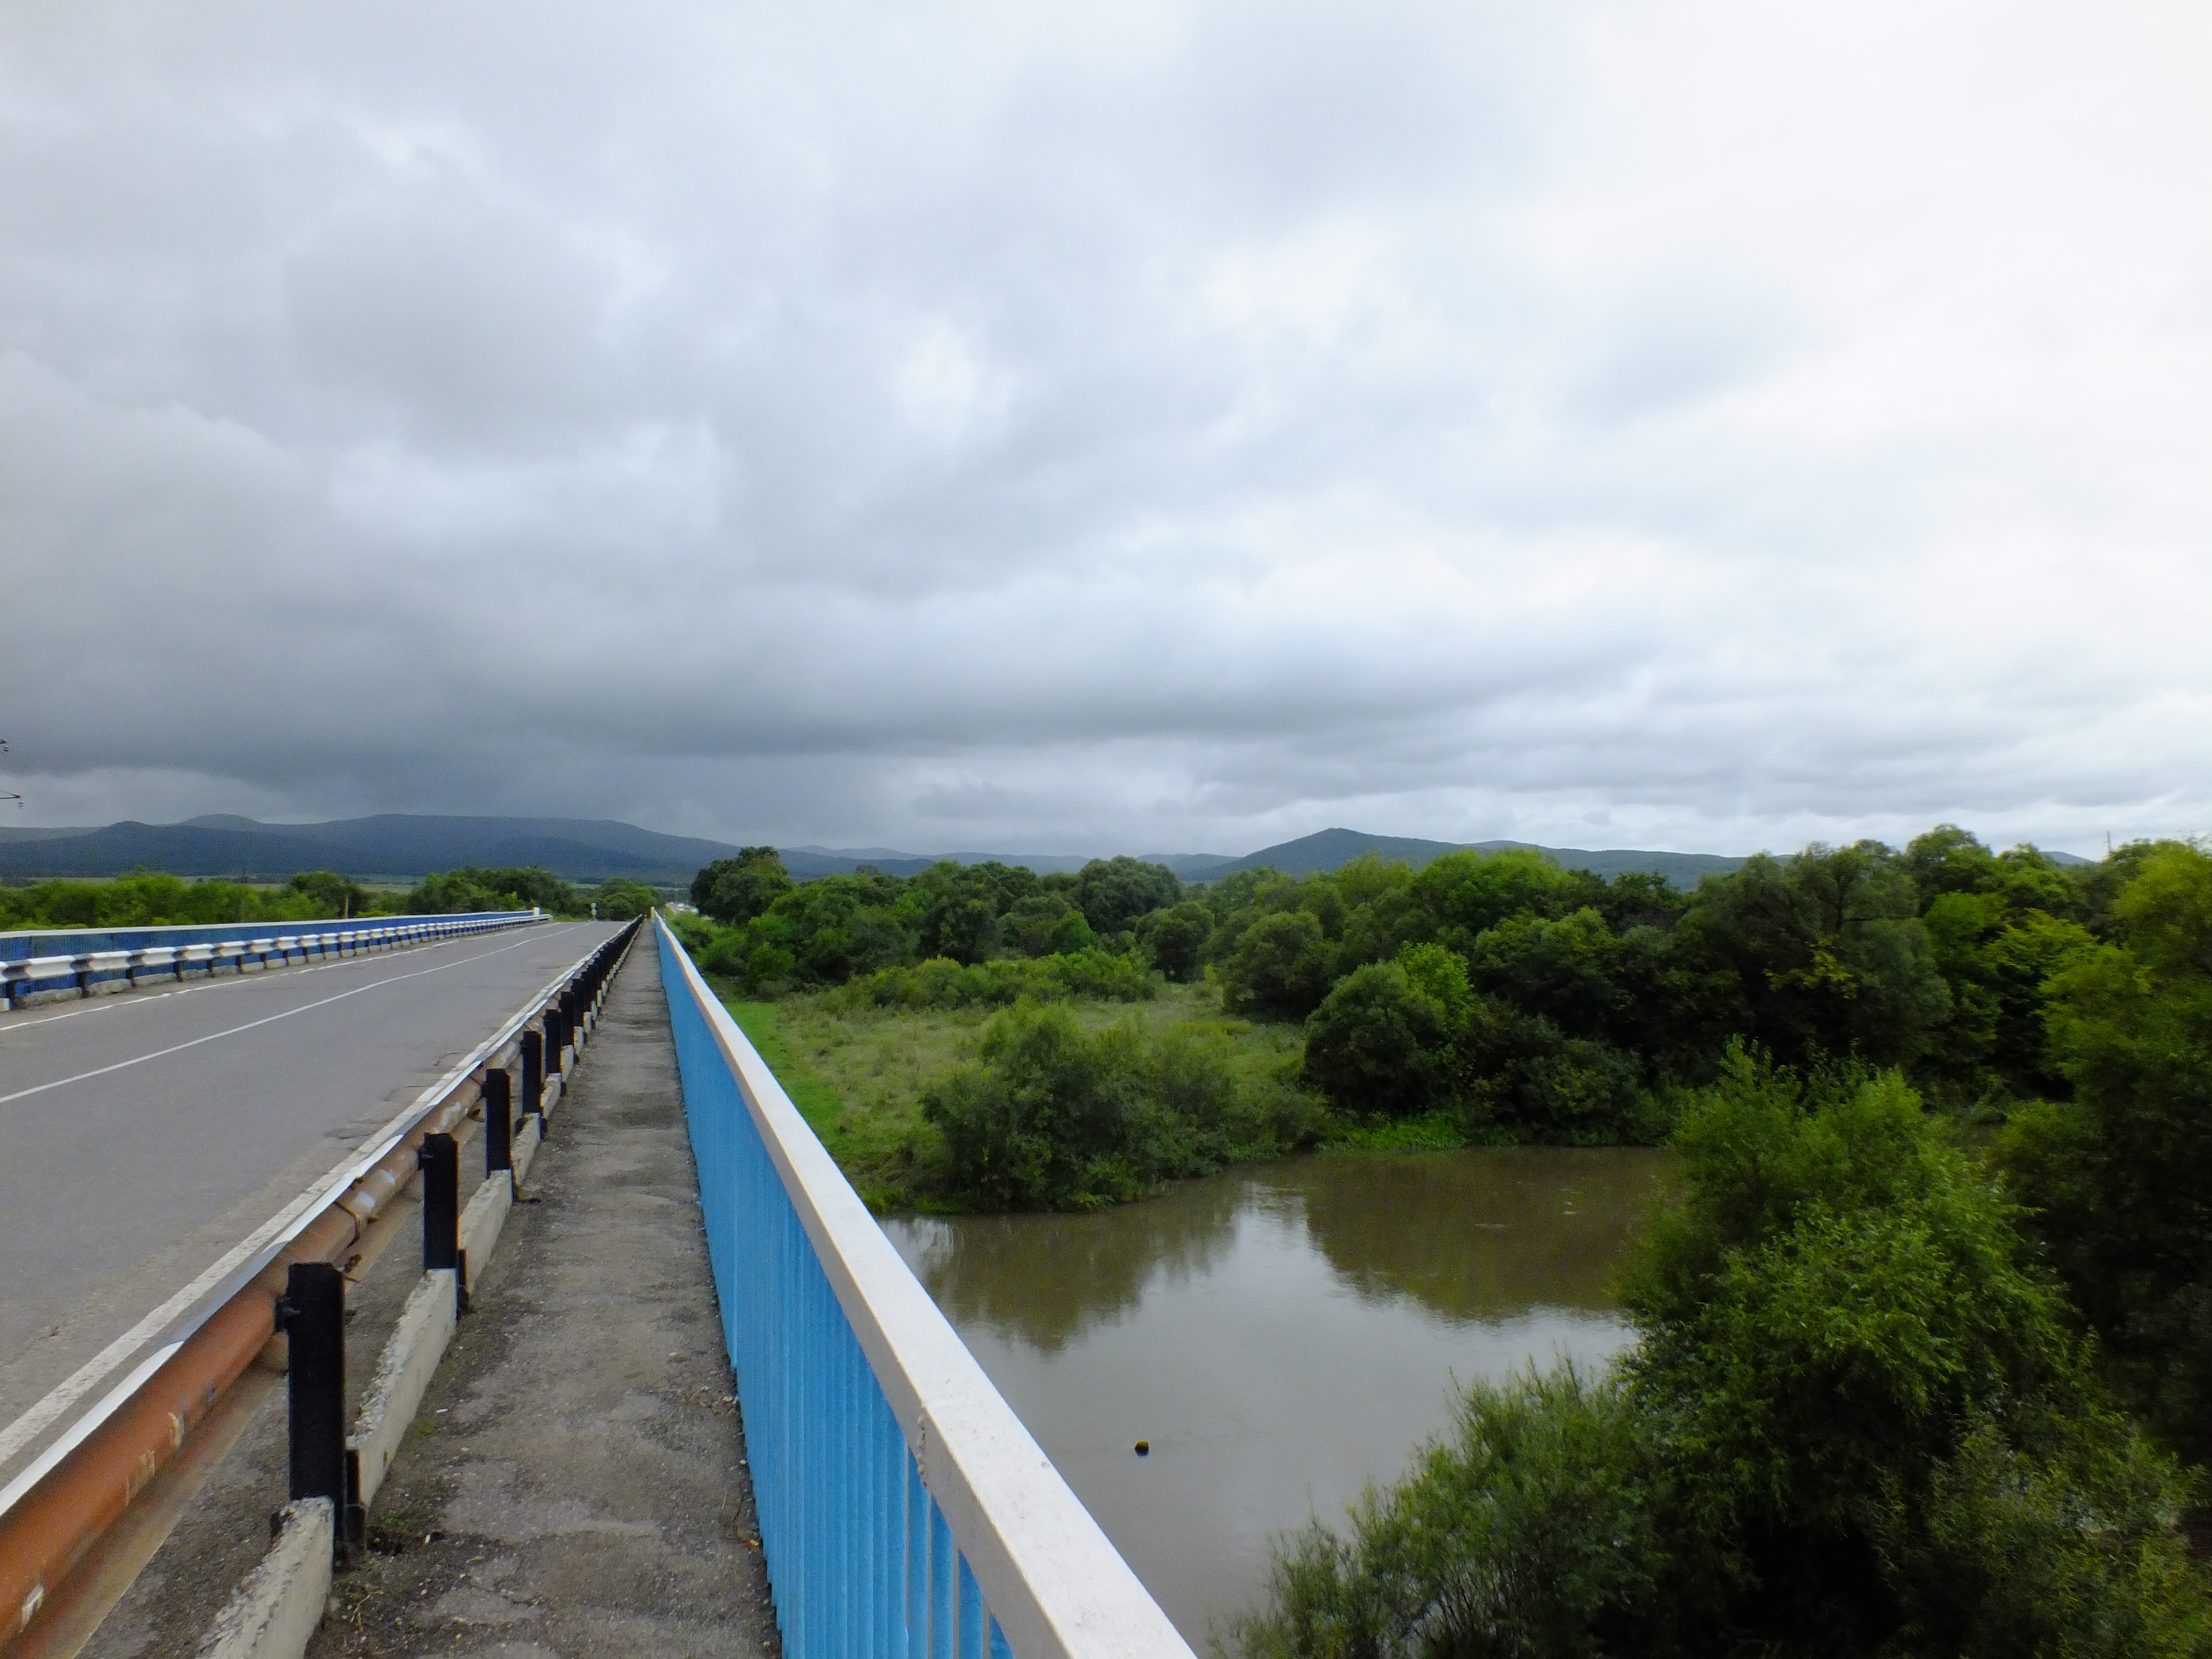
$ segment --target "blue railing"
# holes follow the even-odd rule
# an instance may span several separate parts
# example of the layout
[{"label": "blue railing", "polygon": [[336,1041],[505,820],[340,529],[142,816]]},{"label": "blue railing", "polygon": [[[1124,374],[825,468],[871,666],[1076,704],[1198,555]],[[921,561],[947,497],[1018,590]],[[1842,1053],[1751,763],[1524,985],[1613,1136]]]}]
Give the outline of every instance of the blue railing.
[{"label": "blue railing", "polygon": [[915,1279],[665,924],[656,929],[716,1289],[741,1407],[756,1504],[785,1652],[795,1659],[1191,1659],[1190,1650],[1073,1495]]},{"label": "blue railing", "polygon": [[176,980],[230,969],[342,956],[533,922],[541,913],[532,911],[134,928],[0,932],[0,1006],[19,1006],[33,997],[56,992],[88,995],[152,975]]}]

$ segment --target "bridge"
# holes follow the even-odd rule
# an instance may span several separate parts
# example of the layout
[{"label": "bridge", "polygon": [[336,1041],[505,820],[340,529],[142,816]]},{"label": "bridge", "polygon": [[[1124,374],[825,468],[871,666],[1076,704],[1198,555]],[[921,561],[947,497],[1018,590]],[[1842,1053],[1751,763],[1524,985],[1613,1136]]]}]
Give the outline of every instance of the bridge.
[{"label": "bridge", "polygon": [[[375,939],[365,925],[253,938],[0,939],[0,970],[27,990],[0,1019],[0,1655],[186,1650],[263,1655],[307,1653],[340,1569],[378,1536],[380,1502],[412,1503],[441,1356],[483,1318],[549,1327],[599,1316],[532,1288],[499,1314],[501,1250],[520,1279],[550,1259],[565,1200],[631,1154],[580,1117],[573,1152],[551,1127],[572,1090],[586,1114],[601,1087],[610,1125],[662,1111],[694,1155],[698,1226],[658,1223],[652,1247],[698,1257],[665,1315],[673,1329],[714,1308],[744,1433],[730,1468],[707,1473],[746,1505],[782,1651],[793,1655],[1045,1659],[1190,1652],[952,1332],[666,927],[558,923],[526,914],[412,921]],[[199,1490],[224,1456],[238,1463],[264,1419],[282,1444],[256,1513],[284,1505],[276,1540],[191,1640],[124,1650],[101,1632],[148,1561],[213,1555],[237,1529]],[[606,1332],[538,1329],[536,1338],[584,1353]],[[500,1243],[517,1197],[538,1197],[552,1194]],[[748,1613],[731,1577],[720,1594],[734,1632]],[[659,1073],[637,1069],[647,1048],[668,1056]],[[619,984],[623,1017],[601,1028]]]}]

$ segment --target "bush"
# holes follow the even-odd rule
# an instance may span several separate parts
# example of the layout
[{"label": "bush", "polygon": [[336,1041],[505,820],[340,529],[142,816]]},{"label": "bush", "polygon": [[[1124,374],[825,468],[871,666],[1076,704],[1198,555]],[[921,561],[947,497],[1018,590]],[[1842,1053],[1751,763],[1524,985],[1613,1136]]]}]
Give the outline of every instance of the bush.
[{"label": "bush", "polygon": [[1133,958],[1088,949],[1035,960],[1000,959],[965,966],[947,957],[938,957],[908,967],[888,969],[852,981],[836,994],[846,1006],[929,1009],[1010,1006],[1024,998],[1038,1001],[1062,1000],[1073,997],[1130,1002],[1152,1000],[1158,994],[1158,987]]},{"label": "bush", "polygon": [[572,885],[539,867],[495,868],[467,866],[447,872],[432,872],[402,900],[404,914],[431,915],[526,908],[536,905],[551,915],[570,916],[586,914],[586,907]]},{"label": "bush", "polygon": [[1305,1079],[1340,1111],[1397,1117],[1416,1117],[1455,1098],[1455,1033],[1444,1007],[1413,982],[1403,966],[1394,963],[1368,964],[1340,981],[1306,1022]]},{"label": "bush", "polygon": [[942,1135],[945,1172],[953,1188],[996,1208],[1085,1207],[1130,1199],[1145,1188],[1135,1046],[1127,1032],[1088,1033],[1064,1007],[1025,1006],[994,1018],[980,1046],[978,1064],[956,1067],[922,1091],[922,1115]]},{"label": "bush", "polygon": [[602,919],[629,920],[650,914],[659,902],[659,896],[651,889],[634,881],[617,878],[602,884],[592,897],[598,914]]},{"label": "bush", "polygon": [[1329,990],[1326,939],[1318,919],[1302,909],[1263,915],[1245,930],[1219,968],[1224,1008],[1232,1013],[1300,1020],[1317,1008]]},{"label": "bush", "polygon": [[1203,904],[1189,902],[1150,914],[1138,925],[1137,934],[1155,964],[1170,981],[1186,982],[1196,977],[1201,969],[1203,949],[1215,926],[1212,914]]},{"label": "bush", "polygon": [[992,1017],[973,1063],[952,1067],[921,1091],[923,1117],[937,1133],[937,1182],[941,1196],[963,1206],[994,1209],[1093,1207],[1138,1197],[1163,1178],[1213,1172],[1230,1161],[1273,1155],[1311,1139],[1319,1118],[1308,1099],[1281,1078],[1255,1078],[1239,1071],[1233,1043],[1218,1026],[1186,1021],[1151,1039],[1131,1025],[1089,1033],[1064,1005],[1024,1001]]},{"label": "bush", "polygon": [[1314,1522],[1279,1554],[1271,1577],[1272,1608],[1236,1631],[1243,1651],[1257,1659],[1382,1659],[1382,1656],[1589,1656],[1637,1652],[1664,1564],[1653,1532],[1645,1424],[1618,1382],[1587,1381],[1569,1368],[1495,1387],[1476,1383],[1463,1398],[1455,1438],[1425,1452],[1410,1479],[1386,1494],[1370,1493],[1352,1512],[1348,1537]]},{"label": "bush", "polygon": [[1737,1051],[1680,1131],[1683,1196],[1647,1238],[1629,1297],[1643,1339],[1613,1378],[1590,1385],[1570,1372],[1470,1392],[1456,1441],[1431,1449],[1402,1486],[1356,1509],[1347,1534],[1310,1528],[1278,1556],[1273,1607],[1241,1631],[1246,1651],[1267,1656],[1620,1655],[1960,1656],[1960,1659],[2202,1655],[2212,1650],[2205,1587],[2175,1527],[2191,1488],[2104,1400],[2056,1287],[2039,1273],[2012,1209],[1985,1170],[1946,1142],[1899,1074],[1844,1070],[1798,1079]]}]

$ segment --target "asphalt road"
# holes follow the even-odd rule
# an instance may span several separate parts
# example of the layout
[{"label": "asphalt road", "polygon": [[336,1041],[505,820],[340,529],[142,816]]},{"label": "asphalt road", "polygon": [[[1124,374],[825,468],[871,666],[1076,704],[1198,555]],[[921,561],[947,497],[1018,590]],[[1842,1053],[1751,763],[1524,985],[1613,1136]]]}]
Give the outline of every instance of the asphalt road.
[{"label": "asphalt road", "polygon": [[0,1424],[2,1427],[349,1155],[565,969],[617,930],[617,925],[555,923],[347,960],[0,1014]]}]

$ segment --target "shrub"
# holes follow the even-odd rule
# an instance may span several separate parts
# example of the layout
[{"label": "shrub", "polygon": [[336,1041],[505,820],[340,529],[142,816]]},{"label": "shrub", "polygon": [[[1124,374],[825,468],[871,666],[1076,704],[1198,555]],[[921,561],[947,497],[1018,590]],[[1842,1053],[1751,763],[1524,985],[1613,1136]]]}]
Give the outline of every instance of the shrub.
[{"label": "shrub", "polygon": [[1157,984],[1133,958],[1092,949],[1035,960],[999,959],[966,966],[940,957],[908,967],[888,969],[852,981],[836,994],[844,1006],[933,1009],[1010,1006],[1024,997],[1037,1001],[1061,1000],[1073,997],[1130,1002],[1151,1000],[1159,994]]},{"label": "shrub", "polygon": [[1214,927],[1212,914],[1203,905],[1191,901],[1148,915],[1138,926],[1138,936],[1154,963],[1171,982],[1186,982],[1196,977],[1201,969],[1204,947]]},{"label": "shrub", "polygon": [[1131,1198],[1142,1190],[1146,1177],[1134,1158],[1137,1079],[1133,1045],[1125,1032],[1090,1033],[1062,1006],[1022,1006],[994,1018],[980,1046],[978,1063],[956,1067],[923,1090],[922,1115],[942,1135],[945,1170],[953,1188],[997,1208],[1082,1207]]},{"label": "shrub", "polygon": [[1326,940],[1319,920],[1304,910],[1291,910],[1264,915],[1245,930],[1219,968],[1227,1011],[1287,1019],[1304,1018],[1319,1006],[1328,991]]},{"label": "shrub", "polygon": [[2191,1486],[2112,1410],[2099,1389],[2057,1288],[2037,1270],[2012,1208],[1986,1171],[1942,1139],[1899,1075],[1844,1070],[1800,1079],[1736,1050],[1679,1132],[1683,1196],[1647,1238],[1629,1297],[1643,1339],[1613,1378],[1590,1385],[1570,1372],[1470,1391],[1456,1440],[1430,1449],[1405,1483],[1355,1509],[1346,1534],[1312,1528],[1279,1554],[1273,1607],[1241,1631],[1248,1653],[1347,1659],[1468,1655],[1680,1656],[1743,1652],[1856,1659],[1938,1654],[1972,1659],[2203,1655],[2212,1649],[2205,1586],[2175,1527]]},{"label": "shrub", "polygon": [[937,1132],[938,1184],[944,1198],[987,1208],[1082,1208],[1133,1199],[1164,1178],[1213,1172],[1227,1162],[1286,1152],[1314,1137],[1319,1119],[1311,1102],[1285,1079],[1240,1071],[1233,1043],[1218,1024],[1184,1021],[1152,1039],[1131,1025],[1089,1033],[1065,1005],[1024,1001],[992,1017],[973,1063],[951,1068],[921,1091],[923,1117]]},{"label": "shrub", "polygon": [[1617,1382],[1586,1380],[1568,1367],[1547,1376],[1523,1376],[1500,1388],[1477,1383],[1463,1397],[1455,1437],[1427,1450],[1407,1480],[1385,1494],[1370,1493],[1352,1513],[1348,1537],[1314,1522],[1279,1553],[1272,1575],[1272,1609],[1237,1629],[1243,1650],[1258,1659],[1383,1659],[1383,1656],[1592,1656],[1650,1650],[1639,1644],[1664,1565],[1652,1523],[1645,1423]]},{"label": "shrub", "polygon": [[1454,1033],[1443,1006],[1413,982],[1404,967],[1394,963],[1364,965],[1340,981],[1306,1023],[1304,1078],[1339,1109],[1358,1114],[1376,1113],[1393,1117],[1415,1117],[1448,1101],[1455,1094]]},{"label": "shrub", "polygon": [[601,919],[628,920],[650,914],[659,902],[659,896],[653,890],[634,881],[617,878],[601,884],[592,900]]}]

